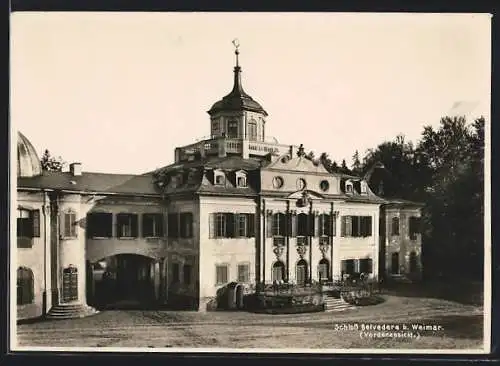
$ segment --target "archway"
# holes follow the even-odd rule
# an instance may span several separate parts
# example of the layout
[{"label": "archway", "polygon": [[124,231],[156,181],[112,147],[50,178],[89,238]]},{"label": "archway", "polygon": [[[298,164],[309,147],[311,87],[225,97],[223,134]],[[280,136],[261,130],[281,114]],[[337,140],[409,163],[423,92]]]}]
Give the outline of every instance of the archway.
[{"label": "archway", "polygon": [[92,305],[101,308],[141,308],[152,305],[156,299],[155,292],[155,283],[154,278],[155,274],[154,259],[145,256],[134,254],[118,254],[112,256],[106,257],[90,265],[92,272],[92,281],[87,282],[87,290],[93,292],[92,301]]},{"label": "archway", "polygon": [[285,266],[283,262],[282,261],[278,261],[273,264],[272,273],[272,281],[275,282],[284,281],[285,279]]},{"label": "archway", "polygon": [[302,259],[297,262],[296,267],[296,276],[297,284],[301,286],[305,285],[307,281],[308,277],[308,264],[306,260]]}]

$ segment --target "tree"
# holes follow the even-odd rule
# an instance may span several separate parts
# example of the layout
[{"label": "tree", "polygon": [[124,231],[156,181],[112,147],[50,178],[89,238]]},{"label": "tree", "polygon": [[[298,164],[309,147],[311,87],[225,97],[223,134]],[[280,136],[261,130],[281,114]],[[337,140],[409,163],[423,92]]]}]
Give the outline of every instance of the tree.
[{"label": "tree", "polygon": [[41,159],[41,162],[42,170],[47,171],[58,171],[58,172],[62,171],[66,164],[66,163],[60,156],[58,157],[52,157],[48,149],[46,149]]},{"label": "tree", "polygon": [[342,164],[339,170],[340,173],[346,174],[350,174],[351,172],[347,166],[346,161],[344,158],[342,161]]},{"label": "tree", "polygon": [[352,172],[356,174],[361,174],[362,170],[362,168],[361,163],[359,157],[359,153],[357,149],[354,154],[352,160],[353,158],[352,168]]}]

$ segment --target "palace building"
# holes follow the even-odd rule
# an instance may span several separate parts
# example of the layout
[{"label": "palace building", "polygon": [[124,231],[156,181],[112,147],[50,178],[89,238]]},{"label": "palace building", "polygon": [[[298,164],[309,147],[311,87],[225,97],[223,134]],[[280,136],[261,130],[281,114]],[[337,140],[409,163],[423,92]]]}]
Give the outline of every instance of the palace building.
[{"label": "palace building", "polygon": [[419,231],[420,204],[401,200],[389,200],[374,193],[369,178],[328,172],[322,164],[307,157],[302,145],[283,145],[266,137],[267,111],[243,90],[237,48],[232,91],[208,109],[211,138],[175,149],[175,160],[171,165],[140,175],[111,174],[84,172],[80,163],[73,163],[64,172],[43,170],[36,150],[25,136],[18,132],[17,151],[17,239],[16,262],[18,319],[45,316],[55,318],[81,317],[95,313],[96,309],[114,302],[136,301],[146,306],[178,306],[203,311],[220,287],[235,282],[251,293],[259,283],[289,282],[299,286],[318,281],[328,282],[347,274],[364,273],[375,279],[390,276],[401,276],[417,279],[421,276],[421,237]]}]

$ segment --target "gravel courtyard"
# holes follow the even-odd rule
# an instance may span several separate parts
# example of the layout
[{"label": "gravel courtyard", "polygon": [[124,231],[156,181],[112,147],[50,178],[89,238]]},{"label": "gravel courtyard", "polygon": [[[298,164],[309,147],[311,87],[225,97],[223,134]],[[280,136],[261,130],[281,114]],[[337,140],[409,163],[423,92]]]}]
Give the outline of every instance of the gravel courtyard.
[{"label": "gravel courtyard", "polygon": [[[188,312],[127,310],[105,311],[87,318],[71,320],[41,321],[17,326],[18,347],[142,347],[165,348],[179,347],[186,348],[291,348],[329,349],[352,348],[437,349],[482,349],[483,337],[483,311],[481,307],[437,299],[400,297],[385,295],[386,301],[377,305],[348,310],[343,312],[284,315],[255,314],[244,312],[210,312],[206,313]],[[385,325],[391,326],[400,325],[400,331],[385,332],[375,327]],[[416,324],[427,325],[427,329],[413,329]],[[408,327],[403,333],[403,327]]]}]

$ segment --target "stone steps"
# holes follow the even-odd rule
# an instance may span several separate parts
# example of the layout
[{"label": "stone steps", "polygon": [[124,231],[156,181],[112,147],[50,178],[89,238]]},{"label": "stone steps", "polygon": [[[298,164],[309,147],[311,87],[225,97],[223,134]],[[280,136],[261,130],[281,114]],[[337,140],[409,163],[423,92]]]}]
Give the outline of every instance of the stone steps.
[{"label": "stone steps", "polygon": [[61,304],[53,306],[47,314],[46,317],[48,319],[68,319],[81,318],[93,315],[100,312],[94,308],[87,305],[77,304],[70,304]]},{"label": "stone steps", "polygon": [[325,312],[338,312],[348,310],[356,309],[356,306],[350,304],[339,298],[335,298],[329,296],[324,299],[325,308]]}]

